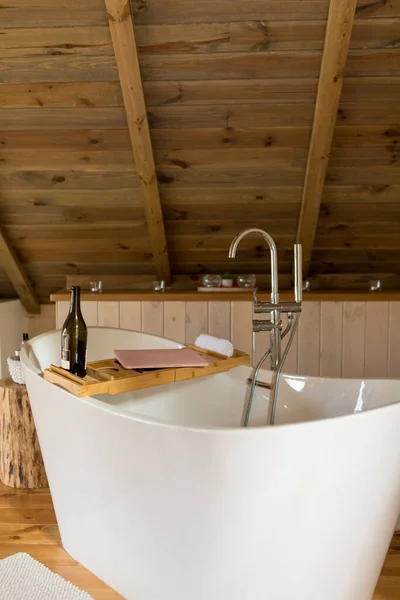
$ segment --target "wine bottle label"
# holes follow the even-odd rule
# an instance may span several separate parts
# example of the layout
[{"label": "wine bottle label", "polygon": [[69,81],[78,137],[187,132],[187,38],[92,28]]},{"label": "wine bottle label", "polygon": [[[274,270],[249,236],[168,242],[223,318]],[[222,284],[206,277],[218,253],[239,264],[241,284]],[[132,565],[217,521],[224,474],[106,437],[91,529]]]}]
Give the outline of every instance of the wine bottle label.
[{"label": "wine bottle label", "polygon": [[70,352],[68,349],[62,348],[61,353],[61,367],[68,370],[70,369]]}]

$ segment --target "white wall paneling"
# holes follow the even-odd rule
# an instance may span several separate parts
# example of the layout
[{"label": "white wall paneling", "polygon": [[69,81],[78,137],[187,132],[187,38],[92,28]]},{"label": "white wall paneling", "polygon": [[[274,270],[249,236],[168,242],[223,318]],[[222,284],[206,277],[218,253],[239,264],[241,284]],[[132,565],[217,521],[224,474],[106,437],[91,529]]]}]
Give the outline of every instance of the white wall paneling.
[{"label": "white wall paneling", "polygon": [[24,319],[25,313],[20,300],[8,300],[0,303],[0,377],[5,377],[9,376],[7,361],[8,357],[14,354],[15,350],[20,349],[25,322]]},{"label": "white wall paneling", "polygon": [[119,302],[120,318],[120,328],[125,329],[137,331],[141,331],[141,324],[142,302],[138,301],[127,301],[123,302]]},{"label": "white wall paneling", "polygon": [[320,333],[320,354],[319,375],[326,377],[341,377],[342,371],[343,318],[343,302],[322,302],[321,306],[320,325],[319,329]]},{"label": "white wall paneling", "polygon": [[167,301],[163,303],[164,305],[164,336],[184,344],[186,340],[186,301]]},{"label": "white wall paneling", "polygon": [[208,333],[208,303],[201,301],[194,301],[186,303],[186,344],[194,344],[196,337],[203,333]]},{"label": "white wall paneling", "polygon": [[[400,377],[400,302],[316,302],[304,301],[299,328],[285,364],[284,371],[289,373],[321,375],[327,377]],[[250,352],[254,365],[268,346],[270,335],[266,332],[256,334],[256,352],[252,357],[252,318],[268,318],[268,315],[253,315],[252,302],[232,301],[205,301],[127,302],[95,302],[89,301],[82,303],[84,315],[88,325],[96,325],[100,325],[115,326],[162,335],[181,342],[192,343],[201,332],[232,340],[236,348]],[[47,305],[43,311],[43,315],[26,317],[25,322],[31,337],[54,327],[54,309]],[[58,302],[55,312],[58,329],[63,325],[70,302]],[[283,328],[287,321],[283,314]]]},{"label": "white wall paneling", "polygon": [[230,322],[231,318],[230,301],[216,301],[208,303],[208,331],[210,335],[225,339],[230,339]]},{"label": "white wall paneling", "polygon": [[365,344],[365,364],[364,368],[369,377],[378,378],[386,377],[388,374],[388,356],[389,346],[388,342],[389,336],[389,302],[366,302],[366,321]]},{"label": "white wall paneling", "polygon": [[56,315],[55,306],[51,304],[44,305],[41,305],[41,311],[39,315],[26,313],[24,319],[24,332],[27,332],[31,338],[51,330],[56,329]]},{"label": "white wall paneling", "polygon": [[98,302],[98,326],[107,327],[113,327],[118,328],[120,327],[119,310],[119,301],[105,301],[103,302]]},{"label": "white wall paneling", "polygon": [[[87,326],[89,327],[98,326],[98,307],[99,303],[90,301],[81,301],[81,307],[82,315],[84,319]],[[119,325],[116,326],[119,327]]]},{"label": "white wall paneling", "polygon": [[343,338],[342,361],[342,377],[364,377],[365,355],[366,310],[366,302],[344,302],[343,315]]},{"label": "white wall paneling", "polygon": [[236,349],[246,352],[252,357],[252,331],[253,309],[253,302],[233,301],[231,303],[231,341]]},{"label": "white wall paneling", "polygon": [[388,350],[388,376],[394,378],[400,378],[400,302],[390,302],[389,311],[389,334],[388,339],[389,343]]},{"label": "white wall paneling", "polygon": [[164,331],[164,311],[163,302],[143,301],[142,304],[142,331],[150,334],[162,336]]},{"label": "white wall paneling", "polygon": [[303,305],[298,328],[298,372],[305,375],[314,376],[318,376],[319,372],[320,346],[320,331],[319,329],[321,309],[321,302],[306,302]]},{"label": "white wall paneling", "polygon": [[70,306],[70,302],[66,301],[56,302],[56,326],[57,330],[62,328],[66,318]]}]

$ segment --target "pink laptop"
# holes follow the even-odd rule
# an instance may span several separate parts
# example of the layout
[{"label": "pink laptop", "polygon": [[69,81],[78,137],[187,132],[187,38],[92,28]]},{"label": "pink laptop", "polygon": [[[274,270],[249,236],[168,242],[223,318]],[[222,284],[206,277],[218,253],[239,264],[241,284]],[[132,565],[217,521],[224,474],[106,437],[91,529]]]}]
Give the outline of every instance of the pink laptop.
[{"label": "pink laptop", "polygon": [[124,368],[131,369],[139,369],[185,367],[200,367],[207,366],[209,362],[192,349],[186,348],[180,349],[162,349],[140,350],[113,350],[117,359]]}]

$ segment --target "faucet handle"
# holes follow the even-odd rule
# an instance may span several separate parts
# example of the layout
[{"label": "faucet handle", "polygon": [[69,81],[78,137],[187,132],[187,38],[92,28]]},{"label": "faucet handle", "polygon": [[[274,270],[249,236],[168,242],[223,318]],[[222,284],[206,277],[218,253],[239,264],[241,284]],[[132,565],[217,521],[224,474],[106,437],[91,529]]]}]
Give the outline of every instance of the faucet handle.
[{"label": "faucet handle", "polygon": [[299,304],[302,302],[302,245],[295,243],[294,246],[294,288],[295,302]]},{"label": "faucet handle", "polygon": [[257,291],[258,290],[253,290],[253,301],[255,307],[258,304]]}]

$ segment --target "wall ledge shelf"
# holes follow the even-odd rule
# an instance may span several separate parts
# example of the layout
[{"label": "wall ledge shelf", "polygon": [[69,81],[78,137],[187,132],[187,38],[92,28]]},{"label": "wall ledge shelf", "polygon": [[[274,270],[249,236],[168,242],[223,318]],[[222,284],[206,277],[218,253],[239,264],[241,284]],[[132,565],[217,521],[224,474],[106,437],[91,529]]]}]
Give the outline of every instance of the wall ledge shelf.
[{"label": "wall ledge shelf", "polygon": [[[252,293],[220,292],[199,292],[195,290],[174,290],[162,292],[154,292],[150,290],[114,290],[104,291],[98,295],[82,289],[81,300],[98,302],[105,301],[152,301],[156,302],[165,301],[206,301],[210,302],[221,301],[252,301]],[[400,301],[400,291],[389,291],[383,292],[318,290],[313,292],[307,292],[303,294],[303,302],[316,301]],[[61,290],[51,294],[50,299],[53,302],[65,301],[70,299],[70,292],[66,290]],[[293,300],[293,290],[282,290],[279,295],[282,301]],[[259,300],[266,301],[270,300],[270,291],[259,290],[258,295]]]}]

